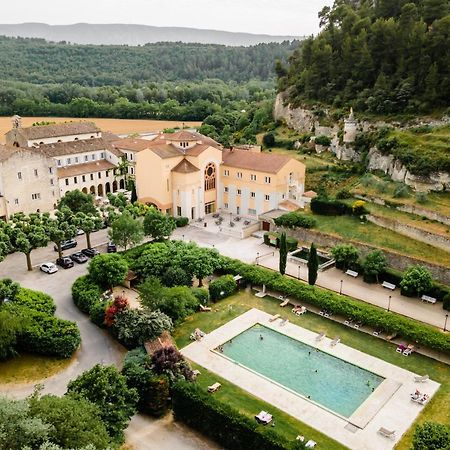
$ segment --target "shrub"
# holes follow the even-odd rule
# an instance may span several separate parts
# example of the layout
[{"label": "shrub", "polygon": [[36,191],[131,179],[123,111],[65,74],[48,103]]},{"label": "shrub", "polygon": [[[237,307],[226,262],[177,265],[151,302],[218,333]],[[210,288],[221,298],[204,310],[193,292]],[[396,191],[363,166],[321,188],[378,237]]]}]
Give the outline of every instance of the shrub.
[{"label": "shrub", "polygon": [[97,256],[90,261],[88,268],[88,272],[91,279],[98,285],[104,288],[104,289],[111,288],[122,283],[124,280],[128,272],[128,265],[125,259],[119,254],[113,253],[111,254],[102,254]]},{"label": "shrub", "polygon": [[233,294],[237,289],[237,285],[232,275],[225,275],[213,281],[209,284],[209,294],[212,301],[220,300],[229,296]]},{"label": "shrub", "polygon": [[314,141],[315,143],[315,144],[323,146],[330,146],[331,142],[331,140],[328,136],[322,135],[321,136],[317,136]]},{"label": "shrub", "polygon": [[398,315],[394,315],[372,305],[347,297],[344,303],[338,294],[316,287],[309,286],[290,278],[283,277],[279,274],[270,270],[257,266],[250,265],[222,256],[220,273],[240,274],[246,281],[255,285],[261,285],[265,284],[268,290],[272,290],[320,308],[324,308],[335,314],[354,317],[356,321],[361,321],[374,328],[380,328],[390,332],[394,332],[406,339],[434,349],[450,353],[450,341],[447,336],[435,328],[421,323],[409,318]]},{"label": "shrub", "polygon": [[352,210],[354,215],[359,216],[364,215],[362,214],[367,214],[367,211],[365,207],[366,202],[362,200],[356,200],[352,205]]},{"label": "shrub", "polygon": [[336,199],[348,199],[352,197],[352,195],[348,189],[344,188],[343,188],[337,192],[336,195]]},{"label": "shrub", "polygon": [[167,376],[170,381],[173,382],[179,380],[191,380],[193,377],[193,373],[189,365],[180,352],[173,346],[163,347],[154,353],[151,358],[151,368],[156,374]]},{"label": "shrub", "polygon": [[82,312],[86,313],[90,313],[90,309],[95,303],[99,302],[101,294],[101,290],[97,284],[88,276],[82,276],[75,281],[72,286],[72,297],[75,304]]},{"label": "shrub", "polygon": [[408,296],[410,297],[415,296],[419,296],[426,292],[430,290],[432,286],[432,278],[431,274],[427,269],[419,265],[409,267],[407,270],[406,270],[400,283],[401,291],[402,295]]},{"label": "shrub", "polygon": [[263,137],[263,145],[266,147],[274,147],[275,145],[275,138],[274,133],[270,132],[268,133],[266,133]]},{"label": "shrub", "polygon": [[127,298],[120,295],[115,297],[113,301],[110,305],[105,312],[104,321],[105,325],[110,327],[114,325],[117,315],[129,307],[129,303]]},{"label": "shrub", "polygon": [[382,251],[378,250],[374,250],[367,254],[364,260],[362,265],[364,273],[364,281],[368,282],[379,281],[379,275],[386,269],[387,263],[386,259]]},{"label": "shrub", "polygon": [[13,303],[36,311],[46,313],[44,314],[52,315],[55,313],[56,307],[53,300],[50,296],[46,294],[41,292],[35,291],[21,287],[18,292],[13,301]]},{"label": "shrub", "polygon": [[[274,246],[278,248],[280,244],[280,234],[275,232],[271,232],[269,233],[265,233],[263,237],[264,241],[265,244],[269,246]],[[298,247],[298,243],[297,239],[293,238],[294,237],[287,236],[286,240],[288,252],[294,251]],[[271,243],[271,237],[275,237],[275,243]]]},{"label": "shrub", "polygon": [[403,184],[400,184],[395,187],[393,195],[394,198],[403,198],[408,197],[409,193],[409,190],[407,186]]},{"label": "shrub", "polygon": [[353,215],[353,208],[339,201],[318,196],[311,200],[310,206],[313,213],[323,215],[329,215],[333,216],[338,215]]},{"label": "shrub", "polygon": [[316,220],[312,217],[303,215],[303,214],[295,212],[290,212],[279,217],[274,220],[275,224],[278,226],[289,228],[294,228],[299,227],[308,229],[316,226]]},{"label": "shrub", "polygon": [[185,217],[175,217],[175,222],[177,227],[184,227],[188,225],[189,223],[189,218]]},{"label": "shrub", "polygon": [[205,305],[207,305],[209,301],[209,293],[207,289],[203,288],[197,288],[192,288],[191,291],[198,300],[200,304]]},{"label": "shrub", "polygon": [[332,248],[331,252],[336,262],[336,267],[343,270],[346,270],[353,267],[357,262],[359,258],[359,252],[357,248],[350,244],[339,244]]},{"label": "shrub", "polygon": [[413,443],[412,450],[446,450],[450,448],[450,430],[447,425],[430,422],[425,422],[425,423],[416,427],[413,439]]},{"label": "shrub", "polygon": [[448,293],[443,299],[443,309],[448,310],[450,311],[450,293]]},{"label": "shrub", "polygon": [[172,391],[172,404],[175,418],[186,423],[186,424],[218,442],[222,447],[237,450],[257,449],[262,450],[284,450],[289,448],[289,442],[282,436],[275,433],[272,429],[262,427],[254,421],[233,408],[209,395],[194,383],[180,382],[174,385]]},{"label": "shrub", "polygon": [[106,303],[99,300],[93,303],[90,308],[89,311],[90,320],[95,324],[98,326],[103,327],[105,324],[105,317],[107,305]]}]

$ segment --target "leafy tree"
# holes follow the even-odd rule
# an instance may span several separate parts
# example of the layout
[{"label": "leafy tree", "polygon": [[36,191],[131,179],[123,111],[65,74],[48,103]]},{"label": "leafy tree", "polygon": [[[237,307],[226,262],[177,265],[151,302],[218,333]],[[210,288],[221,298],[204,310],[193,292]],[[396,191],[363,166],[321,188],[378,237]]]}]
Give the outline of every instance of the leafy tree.
[{"label": "leafy tree", "polygon": [[286,238],[286,233],[283,232],[280,237],[279,252],[279,270],[282,275],[286,274],[285,273],[287,260],[287,254],[288,252]]},{"label": "leafy tree", "polygon": [[131,417],[135,412],[136,404],[138,400],[138,394],[135,389],[127,387],[126,379],[114,366],[101,366],[97,364],[91,369],[85,372],[77,378],[68,384],[68,393],[78,395],[95,404],[98,408],[100,412],[100,416],[103,421],[110,436],[114,439],[120,442],[123,440],[123,431],[126,427]]},{"label": "leafy tree", "polygon": [[109,237],[113,242],[126,250],[130,246],[136,245],[142,242],[144,235],[142,223],[140,219],[134,219],[128,211],[124,211],[121,215],[112,222],[110,230],[108,232]]},{"label": "leafy tree", "polygon": [[145,279],[145,281],[138,286],[139,296],[143,305],[152,310],[157,310],[161,300],[162,294],[164,289],[160,281],[156,276],[150,276]]},{"label": "leafy tree", "polygon": [[275,146],[275,136],[273,132],[268,132],[270,133],[266,133],[263,137],[263,145],[266,147],[270,148]]},{"label": "leafy tree", "polygon": [[52,427],[48,437],[52,443],[59,445],[63,448],[76,448],[91,445],[96,449],[106,449],[110,444],[110,439],[104,424],[100,417],[100,412],[97,406],[90,402],[82,398],[77,398],[67,395],[63,397],[59,397],[52,395],[47,395],[40,397],[35,393],[29,400],[29,415],[35,419],[39,419]]},{"label": "leafy tree", "polygon": [[[10,312],[8,310],[0,309],[0,361],[14,355],[15,353],[15,345],[17,341],[17,338],[23,330],[25,326],[24,319],[20,317],[14,315]],[[1,443],[1,437],[0,440]]]},{"label": "leafy tree", "polygon": [[16,298],[20,290],[20,286],[19,283],[15,282],[9,278],[5,278],[0,280],[0,308],[5,300],[14,301]]},{"label": "leafy tree", "polygon": [[139,309],[124,309],[115,316],[114,326],[119,340],[125,344],[128,348],[133,348],[143,344],[148,341],[160,336],[163,331],[172,331],[172,320],[167,316],[159,311],[147,311]]},{"label": "leafy tree", "polygon": [[164,347],[154,353],[151,358],[152,368],[153,371],[158,374],[167,376],[171,382],[182,379],[191,380],[193,376],[192,371],[180,352],[175,347],[171,346],[169,347]]},{"label": "leafy tree", "polygon": [[31,214],[26,217],[23,213],[19,213],[12,216],[11,220],[13,224],[10,239],[13,250],[26,254],[27,267],[29,271],[32,271],[31,253],[35,248],[44,247],[48,244],[49,238],[46,232],[42,217],[40,214]]},{"label": "leafy tree", "polygon": [[180,267],[168,267],[162,276],[161,280],[165,286],[169,287],[180,286],[192,286],[192,277],[184,270]]},{"label": "leafy tree", "polygon": [[430,272],[424,267],[419,265],[414,265],[416,266],[411,266],[405,271],[402,279],[400,283],[401,291],[403,295],[410,296],[419,296],[431,289],[432,285],[432,277]]},{"label": "leafy tree", "polygon": [[102,287],[112,289],[114,286],[119,285],[123,282],[128,272],[128,265],[125,259],[121,255],[112,253],[114,254],[104,254],[98,255],[90,261],[88,268],[89,274],[92,280]]},{"label": "leafy tree", "polygon": [[196,276],[199,281],[197,286],[202,287],[203,285],[203,278],[212,274],[219,266],[220,262],[219,253],[215,250],[208,249],[196,246],[186,246],[184,255],[182,255],[180,264],[186,272],[191,273]]},{"label": "leafy tree", "polygon": [[131,183],[131,196],[130,200],[131,204],[132,204],[136,203],[138,199],[137,194],[136,188],[136,184],[133,180]]},{"label": "leafy tree", "polygon": [[82,213],[89,215],[97,215],[97,210],[94,204],[94,198],[92,194],[86,194],[77,189],[72,191],[67,192],[61,199],[58,204],[58,208],[60,211],[67,207],[73,214]]},{"label": "leafy tree", "polygon": [[47,234],[50,241],[54,242],[58,250],[58,254],[61,259],[62,255],[61,245],[63,241],[73,238],[76,234],[77,229],[75,225],[71,224],[72,213],[69,208],[65,207],[61,207],[56,213],[56,217],[57,218],[53,219],[48,216],[45,217],[44,222],[45,229]]},{"label": "leafy tree", "polygon": [[313,286],[316,282],[318,274],[318,269],[319,263],[317,254],[317,250],[314,244],[315,243],[312,243],[309,252],[307,265],[308,267],[308,283]]},{"label": "leafy tree", "polygon": [[145,278],[152,275],[160,277],[164,274],[171,263],[171,251],[169,246],[164,243],[154,243],[146,249],[132,267],[136,273]]},{"label": "leafy tree", "polygon": [[175,230],[176,226],[175,220],[170,216],[162,213],[155,208],[151,207],[146,214],[144,220],[144,229],[145,235],[149,236],[155,240],[160,240],[165,238],[171,235],[171,233]]},{"label": "leafy tree", "polygon": [[0,448],[11,450],[21,450],[27,446],[35,448],[47,441],[52,431],[52,426],[46,423],[38,417],[30,417],[29,412],[29,408],[27,400],[11,400],[0,395]]},{"label": "leafy tree", "polygon": [[357,262],[359,258],[359,252],[353,245],[349,244],[339,244],[332,248],[331,252],[336,262],[336,267],[345,270],[354,266]]},{"label": "leafy tree", "polygon": [[91,243],[90,236],[92,232],[96,231],[100,228],[102,224],[102,220],[98,213],[94,214],[87,213],[81,212],[77,212],[73,218],[73,222],[76,227],[84,231],[86,238],[87,248],[91,248]]},{"label": "leafy tree", "polygon": [[387,265],[386,258],[382,251],[378,250],[374,250],[367,255],[362,264],[364,272],[364,276],[369,280],[374,278],[378,282],[379,280],[378,275],[386,269]]},{"label": "leafy tree", "polygon": [[426,422],[423,424],[417,426],[414,433],[412,450],[446,450],[450,448],[450,431],[447,425],[431,422]]}]

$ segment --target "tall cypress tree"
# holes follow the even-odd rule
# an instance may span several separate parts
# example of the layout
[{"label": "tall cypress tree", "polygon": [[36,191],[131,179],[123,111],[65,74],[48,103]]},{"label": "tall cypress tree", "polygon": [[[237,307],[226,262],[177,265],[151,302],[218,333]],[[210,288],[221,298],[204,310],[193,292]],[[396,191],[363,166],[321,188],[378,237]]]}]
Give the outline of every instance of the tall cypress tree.
[{"label": "tall cypress tree", "polygon": [[287,248],[286,233],[282,232],[280,239],[279,250],[279,270],[282,275],[284,275],[285,274],[287,258]]},{"label": "tall cypress tree", "polygon": [[310,249],[308,257],[308,264],[307,262],[308,270],[308,283],[311,285],[315,285],[317,279],[318,273],[318,269],[319,263],[317,254],[317,250],[314,244],[315,243],[312,243]]}]

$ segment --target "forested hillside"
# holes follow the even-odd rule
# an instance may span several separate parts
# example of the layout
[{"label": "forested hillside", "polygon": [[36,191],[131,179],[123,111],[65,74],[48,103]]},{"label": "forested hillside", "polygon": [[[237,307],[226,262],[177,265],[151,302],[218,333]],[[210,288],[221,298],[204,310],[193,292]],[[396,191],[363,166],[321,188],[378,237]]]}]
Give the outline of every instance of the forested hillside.
[{"label": "forested hillside", "polygon": [[338,107],[350,104],[359,111],[381,114],[403,112],[418,113],[449,106],[450,92],[450,8],[448,0],[343,0],[339,0],[331,7],[325,7],[319,14],[322,31],[317,37],[307,39],[293,55],[286,67],[278,62],[279,90],[288,90],[288,98],[295,105],[317,101]]},{"label": "forested hillside", "polygon": [[86,86],[120,85],[130,82],[147,82],[185,80],[200,80],[216,78],[226,81],[244,82],[253,79],[267,80],[274,78],[274,63],[276,59],[284,59],[299,44],[287,42],[282,43],[260,44],[249,47],[229,47],[218,45],[171,43],[148,44],[140,47],[114,46],[75,45],[60,43],[49,43],[44,40],[0,37],[0,60],[9,62],[0,65],[0,80],[14,80],[40,84],[49,83],[73,83]]}]

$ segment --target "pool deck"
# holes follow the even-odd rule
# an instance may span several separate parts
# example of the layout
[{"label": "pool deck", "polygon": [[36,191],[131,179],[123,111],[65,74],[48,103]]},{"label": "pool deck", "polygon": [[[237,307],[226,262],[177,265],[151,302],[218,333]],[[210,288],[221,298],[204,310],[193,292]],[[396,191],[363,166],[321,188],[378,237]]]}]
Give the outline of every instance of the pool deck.
[{"label": "pool deck", "polygon": [[[386,450],[391,449],[412,424],[424,406],[410,401],[410,394],[418,389],[432,397],[441,385],[431,380],[426,383],[414,383],[414,376],[423,374],[416,374],[359,351],[340,343],[334,347],[330,345],[332,339],[326,337],[319,342],[315,341],[317,334],[287,321],[283,326],[280,318],[269,323],[270,315],[257,309],[252,309],[208,334],[200,341],[195,342],[182,349],[181,353],[187,358],[224,378],[268,403],[329,436],[351,449],[358,450]],[[348,419],[336,414],[267,378],[249,370],[217,352],[213,349],[258,323],[265,326],[381,376],[386,378],[375,391]],[[394,440],[382,436],[376,431],[381,427],[397,432]]]}]

